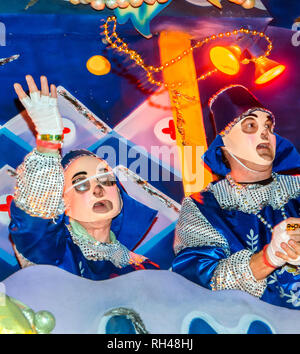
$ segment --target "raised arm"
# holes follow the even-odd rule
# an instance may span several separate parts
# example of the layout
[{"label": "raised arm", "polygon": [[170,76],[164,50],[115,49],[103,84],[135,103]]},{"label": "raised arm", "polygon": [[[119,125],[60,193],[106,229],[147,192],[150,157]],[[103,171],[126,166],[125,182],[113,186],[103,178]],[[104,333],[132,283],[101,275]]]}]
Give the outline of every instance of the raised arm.
[{"label": "raised arm", "polygon": [[63,139],[63,128],[62,119],[57,107],[57,94],[55,85],[51,85],[51,95],[49,91],[47,77],[41,76],[41,91],[39,91],[32,77],[28,75],[26,78],[30,94],[30,98],[25,92],[20,84],[14,84],[15,90],[20,100],[26,109],[34,124],[37,132],[37,148],[27,155],[24,161],[17,169],[17,182],[15,196],[15,204],[20,208],[31,215],[46,218],[53,218],[62,213],[64,209],[62,199],[64,180],[63,170],[60,163],[61,159],[59,152]]},{"label": "raised arm", "polygon": [[64,177],[59,150],[61,146],[63,135],[62,120],[58,110],[56,87],[52,85],[50,94],[46,77],[41,77],[41,91],[39,91],[32,77],[26,77],[30,93],[29,98],[19,83],[14,85],[16,93],[26,109],[34,124],[37,132],[37,148],[26,156],[23,163],[17,169],[17,180],[15,193],[11,208],[11,222],[9,227],[16,253],[22,267],[32,263],[47,264],[58,264],[63,254],[65,246],[64,228],[61,227],[64,216],[63,190],[64,186]]}]

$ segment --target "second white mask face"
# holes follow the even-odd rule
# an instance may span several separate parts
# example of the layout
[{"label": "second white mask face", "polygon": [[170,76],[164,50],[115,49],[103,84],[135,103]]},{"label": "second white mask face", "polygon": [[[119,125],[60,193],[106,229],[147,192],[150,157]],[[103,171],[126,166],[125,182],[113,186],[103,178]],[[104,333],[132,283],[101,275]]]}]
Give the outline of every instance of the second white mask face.
[{"label": "second white mask face", "polygon": [[268,166],[272,163],[275,157],[276,147],[276,138],[273,132],[274,125],[271,117],[268,112],[257,110],[255,110],[240,121],[231,129],[229,133],[222,137],[226,150],[238,158],[260,165]]}]

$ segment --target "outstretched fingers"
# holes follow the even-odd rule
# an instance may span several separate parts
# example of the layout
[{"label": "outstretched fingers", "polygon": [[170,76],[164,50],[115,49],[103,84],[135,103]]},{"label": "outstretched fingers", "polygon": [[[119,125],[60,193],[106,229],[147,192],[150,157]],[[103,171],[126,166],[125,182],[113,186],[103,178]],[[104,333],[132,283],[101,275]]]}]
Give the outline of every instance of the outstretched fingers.
[{"label": "outstretched fingers", "polygon": [[57,89],[55,85],[53,83],[51,86],[51,97],[53,98],[57,98]]},{"label": "outstretched fingers", "polygon": [[49,90],[48,81],[46,76],[41,76],[40,80],[41,82],[41,95],[45,96],[49,96]]},{"label": "outstretched fingers", "polygon": [[31,75],[26,75],[26,79],[30,93],[38,92],[39,91],[33,78]]},{"label": "outstretched fingers", "polygon": [[28,97],[24,90],[23,89],[22,85],[18,84],[20,83],[15,83],[14,86],[15,91],[18,97],[21,101],[26,98],[28,98]]}]

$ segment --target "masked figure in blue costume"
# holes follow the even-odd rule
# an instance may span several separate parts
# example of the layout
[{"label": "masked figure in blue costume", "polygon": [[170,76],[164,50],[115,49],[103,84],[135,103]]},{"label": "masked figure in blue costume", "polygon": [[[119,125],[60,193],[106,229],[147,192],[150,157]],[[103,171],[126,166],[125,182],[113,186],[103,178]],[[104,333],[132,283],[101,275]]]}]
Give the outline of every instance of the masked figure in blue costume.
[{"label": "masked figure in blue costume", "polygon": [[171,269],[192,281],[212,290],[221,290],[232,289],[241,290],[272,304],[293,309],[300,309],[299,285],[300,281],[300,221],[299,217],[300,199],[300,177],[284,174],[283,172],[300,169],[300,157],[294,146],[288,141],[273,132],[275,121],[273,114],[268,110],[242,85],[233,85],[221,90],[209,100],[209,107],[214,119],[218,135],[203,156],[204,161],[216,175],[224,177],[209,184],[207,188],[184,199],[176,231],[174,246],[176,256]]},{"label": "masked figure in blue costume", "polygon": [[131,198],[126,192],[106,162],[87,150],[77,150],[69,152],[61,159],[59,152],[63,138],[62,120],[57,107],[57,90],[52,84],[50,94],[46,77],[41,77],[41,90],[39,92],[32,76],[26,77],[30,92],[29,98],[20,84],[15,84],[15,90],[35,125],[37,132],[37,148],[27,155],[24,161],[17,169],[17,184],[14,199],[10,207],[11,221],[9,228],[17,256],[22,267],[34,264],[42,264],[55,265],[76,275],[95,280],[102,280],[131,272],[138,269],[155,269],[159,267],[148,259],[132,252],[151,226],[156,216],[157,212]]}]

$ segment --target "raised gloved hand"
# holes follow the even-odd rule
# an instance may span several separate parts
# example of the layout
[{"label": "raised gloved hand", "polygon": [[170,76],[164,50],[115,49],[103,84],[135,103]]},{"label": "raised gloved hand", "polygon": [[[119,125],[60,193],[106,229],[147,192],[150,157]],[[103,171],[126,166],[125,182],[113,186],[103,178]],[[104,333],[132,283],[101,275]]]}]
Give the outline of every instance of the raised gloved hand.
[{"label": "raised gloved hand", "polygon": [[[270,262],[276,267],[280,267],[287,263],[294,265],[300,265],[300,218],[288,218],[274,227],[271,243],[266,247],[266,252]],[[287,230],[288,225],[291,225],[290,230]]]},{"label": "raised gloved hand", "polygon": [[[63,135],[63,125],[62,118],[59,112],[57,102],[57,94],[55,85],[51,85],[51,94],[50,96],[47,78],[44,76],[41,77],[41,91],[38,90],[33,78],[27,74],[26,79],[30,93],[30,98],[25,92],[20,84],[15,84],[14,87],[17,94],[20,100],[26,109],[34,124],[38,135],[38,140],[42,136],[48,136],[47,140],[54,143],[60,141],[58,137],[56,140],[54,137],[61,136]],[[52,140],[49,136],[53,136]]]}]

